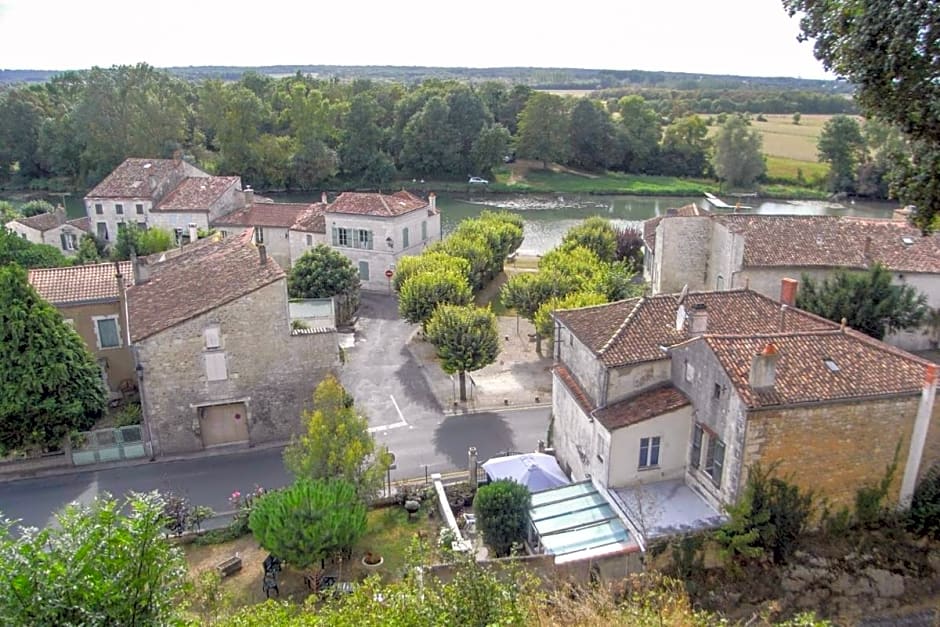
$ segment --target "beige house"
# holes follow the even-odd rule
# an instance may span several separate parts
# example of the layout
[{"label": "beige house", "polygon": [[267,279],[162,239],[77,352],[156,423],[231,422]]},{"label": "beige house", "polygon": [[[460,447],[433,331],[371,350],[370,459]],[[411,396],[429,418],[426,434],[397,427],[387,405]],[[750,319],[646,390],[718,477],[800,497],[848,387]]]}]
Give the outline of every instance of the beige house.
[{"label": "beige house", "polygon": [[120,262],[29,270],[29,280],[40,296],[57,308],[65,320],[74,327],[96,359],[106,386],[112,399],[120,398],[122,394],[136,389],[137,379],[127,333],[128,327],[123,304],[123,291],[134,283],[130,262]]},{"label": "beige house", "polygon": [[90,223],[88,218],[79,218],[68,221],[64,207],[57,207],[55,211],[24,218],[18,218],[7,223],[6,228],[33,243],[51,245],[63,252],[66,256],[73,256],[77,253],[81,237],[85,234],[90,232]]},{"label": "beige house", "polygon": [[148,264],[138,263],[136,284],[127,291],[129,328],[139,370],[145,429],[156,454],[192,451],[216,446],[286,440],[301,427],[301,414],[322,377],[339,363],[337,341],[334,328],[292,330],[289,318],[286,279],[283,269],[266,253],[265,245],[256,244],[252,228],[232,237],[213,236],[187,246],[178,254]]},{"label": "beige house", "polygon": [[934,407],[936,366],[885,344],[749,290],[664,294],[556,313],[555,365],[553,383],[554,444],[557,457],[575,481],[589,479],[615,496],[643,538],[686,531],[717,524],[726,505],[737,501],[753,463],[773,464],[799,484],[829,498],[836,505],[850,504],[858,487],[877,484],[900,446],[899,470],[890,495],[894,501],[910,499],[917,476],[940,458],[940,427],[931,427],[931,420],[940,414]]},{"label": "beige house", "polygon": [[[692,290],[726,290],[745,286],[772,298],[778,297],[781,278],[788,277],[799,279],[803,273],[818,281],[828,277],[837,269],[864,270],[879,262],[891,271],[895,284],[912,286],[927,296],[928,306],[940,310],[940,234],[925,236],[909,224],[903,211],[896,212],[896,219],[884,220],[829,216],[794,216],[710,213],[691,205],[647,221],[644,225],[645,255],[644,273],[654,293],[678,292],[685,287]],[[890,335],[885,341],[908,351],[931,348],[931,335],[925,328]]]}]

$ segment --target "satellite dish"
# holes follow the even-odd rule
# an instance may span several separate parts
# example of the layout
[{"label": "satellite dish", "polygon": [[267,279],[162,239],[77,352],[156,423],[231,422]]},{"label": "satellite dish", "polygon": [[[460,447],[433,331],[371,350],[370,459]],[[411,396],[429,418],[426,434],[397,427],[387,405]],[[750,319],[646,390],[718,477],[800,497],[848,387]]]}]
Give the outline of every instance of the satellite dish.
[{"label": "satellite dish", "polygon": [[685,284],[680,293],[677,303],[681,305],[684,301],[687,295],[689,290],[688,288],[688,284]]}]

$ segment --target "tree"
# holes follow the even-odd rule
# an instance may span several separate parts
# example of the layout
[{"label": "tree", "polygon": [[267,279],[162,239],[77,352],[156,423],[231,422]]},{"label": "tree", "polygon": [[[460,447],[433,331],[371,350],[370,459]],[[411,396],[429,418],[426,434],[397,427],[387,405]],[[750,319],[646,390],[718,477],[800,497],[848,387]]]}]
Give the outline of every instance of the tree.
[{"label": "tree", "polygon": [[355,544],[365,531],[367,519],[365,503],[359,498],[354,484],[341,479],[322,479],[313,481],[302,477],[283,490],[268,492],[254,503],[249,518],[249,526],[255,538],[262,547],[274,555],[299,569],[306,570],[318,562],[337,555],[348,555]]},{"label": "tree", "polygon": [[104,410],[106,399],[100,369],[81,338],[62,318],[61,314],[39,296],[28,282],[26,271],[13,264],[0,267],[0,447],[8,450],[30,445],[51,446],[59,444],[64,436],[72,430],[90,428]]},{"label": "tree", "polygon": [[766,171],[766,165],[761,151],[762,141],[760,134],[750,127],[750,122],[742,115],[732,115],[720,128],[715,138],[715,151],[713,157],[713,166],[718,177],[735,187],[746,187],[751,185]]},{"label": "tree", "polygon": [[84,265],[87,264],[99,263],[104,250],[104,244],[93,235],[89,233],[84,233],[80,239],[77,253],[75,259],[76,263]]},{"label": "tree", "polygon": [[385,448],[377,450],[374,438],[369,431],[368,420],[358,414],[353,404],[353,400],[335,377],[329,374],[316,388],[313,399],[313,411],[304,411],[303,418],[305,429],[303,434],[294,437],[284,452],[285,465],[295,477],[313,480],[339,478],[351,483],[362,498],[370,498],[380,489],[389,462]]},{"label": "tree", "polygon": [[572,247],[581,246],[593,252],[601,261],[610,262],[615,260],[617,252],[617,235],[609,220],[598,216],[592,216],[567,231],[562,241],[562,247]]},{"label": "tree", "polygon": [[68,261],[59,249],[53,246],[45,244],[37,244],[30,242],[4,227],[0,227],[0,266],[15,263],[25,268],[56,267],[68,265]]},{"label": "tree", "polygon": [[711,148],[711,140],[707,137],[708,128],[704,121],[698,115],[694,114],[677,119],[664,129],[660,159],[660,173],[668,175],[680,176],[699,177],[708,173]]},{"label": "tree", "polygon": [[857,121],[847,116],[839,115],[831,118],[825,123],[818,139],[818,149],[820,161],[830,164],[829,177],[829,189],[834,192],[855,191],[856,175],[856,166],[865,158],[865,144],[860,127]]},{"label": "tree", "polygon": [[491,174],[493,167],[499,165],[504,157],[508,152],[512,137],[508,130],[500,124],[487,124],[481,130],[472,147],[471,158],[473,172],[486,175]]},{"label": "tree", "polygon": [[495,315],[490,310],[472,306],[441,304],[433,312],[427,324],[427,338],[436,348],[443,369],[447,374],[459,374],[460,400],[466,401],[466,372],[478,370],[494,362],[499,352],[499,334]]},{"label": "tree", "polygon": [[617,230],[617,248],[616,259],[619,261],[627,261],[635,268],[639,268],[643,261],[644,244],[641,231],[636,227],[628,226]]},{"label": "tree", "polygon": [[20,217],[21,215],[9,201],[0,200],[0,228],[4,227],[7,223]]},{"label": "tree", "polygon": [[288,292],[291,298],[336,298],[339,322],[344,323],[350,321],[358,309],[360,298],[360,282],[359,275],[349,259],[339,252],[323,244],[319,244],[305,252],[294,265],[288,277]]},{"label": "tree", "polygon": [[800,112],[794,112],[792,116],[792,120],[794,125],[799,125],[802,117]]},{"label": "tree", "polygon": [[599,102],[586,98],[580,98],[572,110],[570,125],[570,142],[571,146],[569,162],[575,166],[590,170],[605,170],[613,159],[616,142],[616,133],[607,112]]},{"label": "tree", "polygon": [[418,175],[428,175],[436,173],[461,173],[465,172],[459,150],[461,145],[460,137],[450,122],[450,108],[446,100],[440,96],[434,96],[428,100],[420,112],[413,116],[404,129],[403,139],[404,143],[401,155],[402,167]]},{"label": "tree", "polygon": [[801,39],[814,39],[814,53],[826,68],[856,86],[856,99],[868,117],[877,117],[896,124],[912,142],[915,159],[904,186],[900,188],[902,201],[917,205],[916,223],[924,230],[933,228],[934,218],[940,211],[940,117],[936,103],[940,101],[940,4],[932,0],[783,0],[783,4],[791,16],[800,14]]},{"label": "tree", "polygon": [[535,92],[528,100],[519,117],[517,140],[517,149],[520,156],[542,161],[545,169],[551,161],[562,162],[566,160],[569,148],[569,124],[566,103],[562,97],[544,92]]},{"label": "tree", "polygon": [[44,200],[32,200],[22,205],[19,211],[22,216],[27,217],[53,212],[55,208],[52,204]]},{"label": "tree", "polygon": [[796,306],[836,322],[846,319],[848,325],[879,340],[883,339],[888,332],[915,328],[922,322],[927,313],[926,296],[909,285],[892,285],[891,272],[882,265],[877,264],[864,272],[852,272],[840,269],[819,284],[804,273],[797,297]]},{"label": "tree", "polygon": [[[536,273],[522,273],[512,276],[501,289],[500,296],[502,303],[508,308],[513,309],[520,315],[534,324],[536,314],[540,306],[550,298],[564,296],[579,290],[580,286],[579,281],[557,270],[541,270]],[[540,354],[542,335],[536,332],[536,349]]]},{"label": "tree", "polygon": [[576,292],[563,297],[554,297],[543,303],[538,309],[535,315],[535,323],[536,332],[542,337],[549,338],[549,348],[554,336],[554,320],[552,315],[555,311],[585,307],[603,304],[609,302],[605,295],[594,292]]},{"label": "tree", "polygon": [[478,525],[486,542],[494,551],[497,557],[509,556],[514,544],[524,542],[527,533],[528,519],[528,511],[531,501],[531,496],[527,487],[508,479],[501,479],[479,488],[474,500],[474,508],[478,517]]},{"label": "tree", "polygon": [[396,264],[395,272],[392,283],[393,288],[396,292],[400,292],[403,284],[414,275],[430,271],[440,271],[468,277],[470,272],[470,263],[464,258],[456,257],[441,251],[429,250],[419,255],[406,256],[399,259]]},{"label": "tree", "polygon": [[132,252],[139,256],[144,256],[166,251],[173,247],[175,237],[168,230],[157,227],[152,227],[145,229],[140,228],[134,223],[124,223],[123,227],[118,230],[117,238],[111,253],[112,261],[129,260]]},{"label": "tree", "polygon": [[406,321],[414,324],[420,323],[427,332],[427,324],[438,304],[467,305],[472,301],[472,293],[465,277],[447,271],[435,270],[414,275],[403,283],[399,296],[399,314]]},{"label": "tree", "polygon": [[57,523],[38,531],[13,534],[9,522],[0,527],[0,607],[3,623],[11,625],[117,625],[140,626],[177,624],[183,618],[179,609],[186,583],[186,565],[180,549],[162,538],[164,518],[162,500],[157,493],[131,495],[122,503],[105,494],[98,497],[89,505],[71,503],[57,517]]},{"label": "tree", "polygon": [[622,97],[618,103],[621,128],[620,142],[621,166],[625,172],[642,173],[654,171],[661,134],[661,118],[652,107],[639,94]]}]

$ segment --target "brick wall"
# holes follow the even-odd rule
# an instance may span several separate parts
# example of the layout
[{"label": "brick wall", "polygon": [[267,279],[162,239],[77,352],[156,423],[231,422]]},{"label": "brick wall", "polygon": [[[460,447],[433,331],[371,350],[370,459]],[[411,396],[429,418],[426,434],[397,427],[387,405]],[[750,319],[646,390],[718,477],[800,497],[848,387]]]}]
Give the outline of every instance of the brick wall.
[{"label": "brick wall", "polygon": [[[920,396],[908,396],[862,402],[823,404],[805,407],[753,412],[749,413],[745,449],[745,472],[742,483],[746,480],[747,468],[758,462],[765,466],[778,462],[777,475],[791,477],[793,482],[826,498],[836,507],[853,506],[856,492],[860,487],[877,485],[885,475],[887,466],[891,464],[899,441],[898,465],[889,497],[893,501],[897,500]],[[932,425],[932,456],[940,450],[936,425]]]}]

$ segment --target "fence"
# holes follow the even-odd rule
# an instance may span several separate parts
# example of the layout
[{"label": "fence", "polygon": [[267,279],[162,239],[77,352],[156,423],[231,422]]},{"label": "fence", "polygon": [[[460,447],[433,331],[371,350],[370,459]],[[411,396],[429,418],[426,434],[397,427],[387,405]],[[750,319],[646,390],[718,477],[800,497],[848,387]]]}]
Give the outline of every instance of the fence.
[{"label": "fence", "polygon": [[72,462],[76,466],[144,457],[147,453],[142,434],[142,429],[138,424],[124,427],[102,429],[80,433],[73,441],[72,452]]}]

